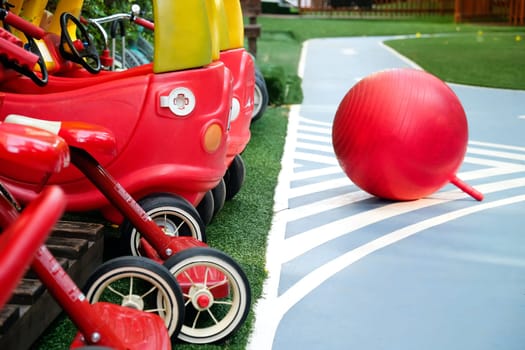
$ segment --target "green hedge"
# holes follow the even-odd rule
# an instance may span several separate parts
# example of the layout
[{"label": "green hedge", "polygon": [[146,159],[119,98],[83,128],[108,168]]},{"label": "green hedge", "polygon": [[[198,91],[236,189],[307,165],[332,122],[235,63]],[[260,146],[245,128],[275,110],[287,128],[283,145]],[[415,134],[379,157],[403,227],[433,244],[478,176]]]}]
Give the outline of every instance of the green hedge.
[{"label": "green hedge", "polygon": [[287,74],[285,70],[282,66],[269,64],[266,64],[259,67],[264,77],[268,91],[269,97],[269,104],[278,106],[281,105],[298,104],[302,102],[303,97],[301,85],[301,79],[296,75]]}]

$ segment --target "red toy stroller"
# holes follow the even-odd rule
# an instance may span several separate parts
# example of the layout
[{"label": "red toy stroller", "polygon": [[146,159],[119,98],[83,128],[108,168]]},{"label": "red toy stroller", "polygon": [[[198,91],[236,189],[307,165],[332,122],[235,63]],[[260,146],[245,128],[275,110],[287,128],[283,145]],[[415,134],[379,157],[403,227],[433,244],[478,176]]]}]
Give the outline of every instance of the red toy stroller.
[{"label": "red toy stroller", "polygon": [[[60,188],[53,186],[47,188],[19,214],[20,208],[7,191],[1,186],[0,205],[0,225],[4,229],[0,237],[0,261],[3,267],[0,273],[0,281],[3,287],[0,292],[0,309],[4,305],[32,259],[31,267],[80,331],[70,348],[77,348],[87,344],[105,346],[115,349],[172,349],[166,326],[175,328],[175,332],[180,329],[182,314],[175,316],[173,324],[165,324],[163,319],[154,313],[149,313],[109,303],[90,303],[42,243],[64,210],[64,196]],[[69,162],[67,145],[58,137],[47,132],[29,127],[9,124],[0,124],[0,159],[2,159],[2,171],[16,165],[27,170],[42,172],[58,171]],[[182,297],[179,287],[169,272],[161,266],[147,259],[136,257],[128,257],[141,264],[121,264],[120,274],[127,279],[139,270],[148,276],[148,280],[134,280],[146,288],[145,281],[156,294],[156,304],[167,312],[175,314],[182,302]]]}]

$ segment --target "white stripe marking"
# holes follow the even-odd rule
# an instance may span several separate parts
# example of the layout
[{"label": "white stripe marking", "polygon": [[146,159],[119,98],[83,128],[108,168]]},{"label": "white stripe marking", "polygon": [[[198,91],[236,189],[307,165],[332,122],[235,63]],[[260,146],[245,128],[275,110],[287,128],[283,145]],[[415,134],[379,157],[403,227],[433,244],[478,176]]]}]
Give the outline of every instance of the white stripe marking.
[{"label": "white stripe marking", "polygon": [[320,192],[327,190],[339,188],[345,188],[340,191],[347,193],[348,191],[346,187],[354,185],[346,176],[342,178],[329,180],[312,184],[289,189],[288,198],[292,199],[298,197]]},{"label": "white stripe marking", "polygon": [[473,154],[502,158],[522,161],[525,160],[525,154],[521,154],[499,151],[492,151],[473,147],[469,147],[468,149],[468,153]]},{"label": "white stripe marking", "polygon": [[298,143],[297,141],[297,148],[305,149],[310,150],[321,151],[329,153],[334,153],[333,147],[330,145],[323,145],[308,143],[303,142],[299,141]]},{"label": "white stripe marking", "polygon": [[505,145],[493,143],[476,141],[469,141],[468,143],[473,145],[487,147],[502,149],[508,150],[512,150],[521,152],[525,152],[525,147],[513,146],[509,145]]},{"label": "white stripe marking", "polygon": [[357,191],[349,192],[323,200],[289,209],[286,212],[286,217],[288,222],[300,219],[326,211],[334,209],[363,200],[367,199],[373,196],[361,190]]},{"label": "white stripe marking", "polygon": [[309,161],[316,162],[329,165],[337,165],[338,163],[337,159],[335,157],[331,156],[325,156],[309,153],[297,151],[295,154],[297,155],[293,158],[296,160],[304,160]]},{"label": "white stripe marking", "polygon": [[[416,210],[467,197],[468,195],[458,190],[437,193],[430,198],[424,198],[416,201],[402,202],[398,202],[363,212],[336,220],[324,225],[316,227],[289,238],[283,241],[280,246],[281,264],[290,261],[318,246],[372,224]],[[525,186],[525,178],[508,180],[496,182],[477,186],[477,189],[484,194]]]},{"label": "white stripe marking", "polygon": [[[296,283],[281,296],[277,295],[280,270],[280,264],[273,259],[278,258],[278,254],[268,254],[268,267],[277,267],[278,269],[269,269],[269,276],[265,283],[266,294],[258,301],[254,331],[250,338],[247,349],[271,349],[277,328],[284,315],[297,303],[327,280],[342,270],[372,253],[432,227],[481,211],[525,201],[525,194],[496,201],[483,203],[428,219],[392,232],[348,252],[314,270]],[[273,222],[284,232],[285,222]]]},{"label": "white stripe marking", "polygon": [[319,127],[304,125],[299,125],[299,131],[302,132],[312,132],[317,133],[326,134],[331,136],[331,128]]},{"label": "white stripe marking", "polygon": [[342,176],[346,176],[339,165],[335,166],[325,167],[323,168],[310,170],[298,173],[294,173],[292,176],[292,181],[307,179],[315,177],[325,176],[326,175],[341,174]]}]

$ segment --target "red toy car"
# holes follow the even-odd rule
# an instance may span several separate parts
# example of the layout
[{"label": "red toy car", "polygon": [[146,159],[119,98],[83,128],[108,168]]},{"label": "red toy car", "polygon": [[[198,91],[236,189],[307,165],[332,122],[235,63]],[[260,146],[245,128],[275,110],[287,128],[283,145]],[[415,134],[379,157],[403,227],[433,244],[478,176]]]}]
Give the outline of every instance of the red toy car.
[{"label": "red toy car", "polygon": [[[133,197],[139,200],[152,193],[165,192],[173,194],[173,202],[165,205],[172,208],[183,207],[185,211],[189,204],[198,206],[208,193],[220,183],[227,170],[226,159],[232,95],[232,78],[230,70],[221,62],[212,60],[212,40],[204,1],[178,2],[157,0],[152,3],[163,16],[163,20],[157,19],[155,34],[155,58],[153,63],[121,72],[102,72],[93,75],[86,70],[97,72],[100,68],[100,58],[92,46],[88,34],[75,16],[67,12],[54,15],[53,22],[59,17],[61,33],[49,32],[20,23],[12,13],[3,16],[5,22],[39,39],[40,57],[20,49],[9,66],[15,67],[27,57],[31,58],[21,71],[41,77],[32,71],[34,57],[47,68],[49,75],[43,87],[38,87],[25,77],[14,76],[7,70],[3,75],[3,82],[0,87],[0,120],[9,114],[22,114],[49,120],[78,120],[104,126],[113,132],[117,141],[117,155],[99,160]],[[68,170],[51,178],[49,183],[60,184],[67,194],[67,211],[85,211],[99,209],[111,222],[120,223],[122,218],[93,186],[75,170]],[[19,180],[5,179],[9,187],[20,201],[28,201],[34,197],[39,181],[28,174]],[[203,231],[203,221],[198,217],[186,221],[196,231]],[[79,2],[61,0],[56,9],[68,7],[78,8]],[[182,26],[165,24],[167,15]],[[8,40],[3,40],[1,50],[5,50]],[[82,69],[71,62],[81,63]],[[186,30],[192,24],[193,30]]]},{"label": "red toy car", "polygon": [[[242,12],[239,0],[215,0],[206,2],[210,26],[212,33],[212,59],[222,61],[232,74],[233,84],[230,130],[228,134],[228,143],[226,161],[228,169],[225,175],[226,199],[231,199],[238,193],[244,181],[245,167],[241,155],[250,140],[250,127],[254,110],[254,97],[256,76],[253,57],[244,49],[244,32]],[[102,36],[108,38],[107,32],[102,25],[109,24],[113,39],[115,35],[115,28],[120,28],[122,36],[125,32],[125,25],[124,20],[133,22],[140,26],[154,32],[155,23],[139,16],[141,8],[137,5],[133,5],[130,13],[124,13],[114,14],[107,17],[89,20],[93,24],[101,31]],[[119,66],[130,68],[149,63],[153,58],[152,56],[134,49],[127,49],[123,44],[117,57],[125,62],[120,62]],[[142,50],[154,53],[154,47],[147,41],[142,40]],[[113,45],[113,54],[117,51]],[[106,39],[105,47],[109,46]],[[221,205],[220,200],[215,204]]]}]

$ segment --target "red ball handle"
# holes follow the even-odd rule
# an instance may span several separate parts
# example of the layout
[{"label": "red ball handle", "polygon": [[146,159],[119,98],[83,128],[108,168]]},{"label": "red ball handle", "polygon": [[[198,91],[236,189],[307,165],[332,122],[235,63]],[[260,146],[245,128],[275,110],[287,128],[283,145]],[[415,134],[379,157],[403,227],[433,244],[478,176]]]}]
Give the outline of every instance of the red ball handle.
[{"label": "red ball handle", "polygon": [[464,192],[468,194],[472,197],[478,201],[482,201],[484,197],[484,195],[480,192],[460,179],[459,179],[455,174],[451,180],[451,183],[458,187],[460,189]]}]

